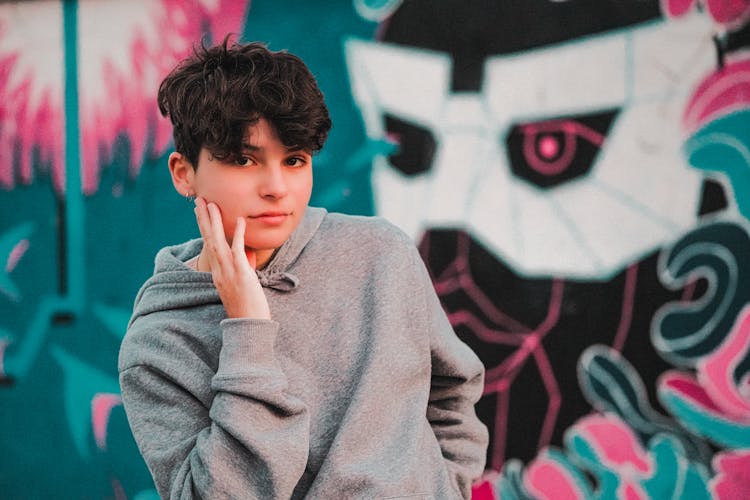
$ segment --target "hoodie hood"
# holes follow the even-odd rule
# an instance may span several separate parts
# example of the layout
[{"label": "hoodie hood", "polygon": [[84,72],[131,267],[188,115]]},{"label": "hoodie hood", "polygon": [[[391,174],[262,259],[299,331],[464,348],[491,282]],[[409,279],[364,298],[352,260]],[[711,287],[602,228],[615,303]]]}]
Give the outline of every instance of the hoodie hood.
[{"label": "hoodie hood", "polygon": [[[211,274],[206,272],[197,272],[184,263],[200,254],[203,244],[202,239],[194,239],[178,245],[163,248],[156,254],[154,273],[143,285],[136,296],[131,324],[138,317],[158,311],[220,303],[220,297],[213,283]],[[305,214],[299,225],[264,268],[255,271],[262,286],[284,292],[290,291],[300,286],[299,279],[288,270],[315,234],[327,213],[326,209],[315,207],[307,207]]]}]

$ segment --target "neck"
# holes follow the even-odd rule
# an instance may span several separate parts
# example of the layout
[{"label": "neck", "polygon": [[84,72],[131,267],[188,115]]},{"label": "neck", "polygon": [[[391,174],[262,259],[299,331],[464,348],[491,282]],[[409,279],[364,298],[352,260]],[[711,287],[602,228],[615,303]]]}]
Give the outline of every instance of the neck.
[{"label": "neck", "polygon": [[[256,259],[255,268],[259,270],[264,268],[273,257],[277,249],[259,250],[255,252]],[[204,248],[199,255],[197,262],[197,270],[201,272],[206,272],[210,273],[211,271],[210,265],[208,259],[204,253],[205,249]]]},{"label": "neck", "polygon": [[276,249],[270,249],[266,250],[255,251],[256,259],[256,269],[263,269],[267,264],[273,257],[275,255]]}]

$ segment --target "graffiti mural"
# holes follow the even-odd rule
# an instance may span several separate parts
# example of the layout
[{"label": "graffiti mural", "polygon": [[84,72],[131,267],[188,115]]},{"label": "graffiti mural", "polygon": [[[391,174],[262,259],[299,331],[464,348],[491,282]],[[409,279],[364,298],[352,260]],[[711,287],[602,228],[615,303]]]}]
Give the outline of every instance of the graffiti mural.
[{"label": "graffiti mural", "polygon": [[474,498],[742,498],[750,488],[750,221],[750,3],[746,0],[354,0],[350,2],[242,1],[172,1],[38,0],[0,3],[0,259],[0,498],[157,498],[127,425],[116,379],[116,355],[136,290],[151,270],[156,249],[197,235],[191,212],[171,188],[165,161],[171,134],[153,101],[161,76],[200,40],[221,40],[228,32],[300,55],[316,73],[335,124],[325,150],[316,158],[313,203],[342,212],[384,215],[415,238],[455,331],[478,353],[487,368],[485,393],[476,410],[492,431],[485,478],[475,486]]},{"label": "graffiti mural", "polygon": [[666,496],[740,498],[750,466],[747,458],[749,337],[745,324],[750,256],[747,196],[750,159],[750,75],[748,68],[750,2],[592,1],[507,0],[502,2],[405,0],[401,2],[354,2],[361,16],[381,21],[375,40],[351,39],[345,43],[351,83],[370,142],[388,145],[372,162],[375,210],[400,225],[418,244],[455,331],[480,355],[487,369],[484,395],[477,408],[491,432],[487,480],[474,491],[478,498],[662,498]]}]

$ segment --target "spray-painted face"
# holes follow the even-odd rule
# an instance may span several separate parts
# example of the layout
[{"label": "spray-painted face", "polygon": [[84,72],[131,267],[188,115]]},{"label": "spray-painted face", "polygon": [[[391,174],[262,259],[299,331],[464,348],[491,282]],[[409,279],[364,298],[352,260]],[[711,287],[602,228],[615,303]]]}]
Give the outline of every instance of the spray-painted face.
[{"label": "spray-painted face", "polygon": [[687,165],[682,153],[681,117],[692,85],[715,66],[715,58],[706,20],[698,16],[680,21],[655,22],[508,55],[491,56],[484,61],[482,86],[478,92],[451,91],[452,58],[445,53],[391,44],[351,40],[346,45],[354,97],[362,111],[369,138],[397,142],[397,152],[374,159],[372,179],[377,212],[399,225],[417,240],[428,230],[444,228],[463,231],[519,274],[528,277],[566,277],[590,280],[608,279],[627,265],[682,235],[696,224],[703,175]]}]

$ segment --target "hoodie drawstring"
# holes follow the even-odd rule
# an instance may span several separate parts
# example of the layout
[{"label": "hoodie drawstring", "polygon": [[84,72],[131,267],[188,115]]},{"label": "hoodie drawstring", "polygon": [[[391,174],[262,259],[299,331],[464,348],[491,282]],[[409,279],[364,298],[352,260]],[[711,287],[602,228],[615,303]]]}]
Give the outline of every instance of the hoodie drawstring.
[{"label": "hoodie drawstring", "polygon": [[290,291],[298,287],[299,279],[293,274],[286,272],[275,272],[270,274],[258,273],[259,282],[262,286],[285,292]]}]

